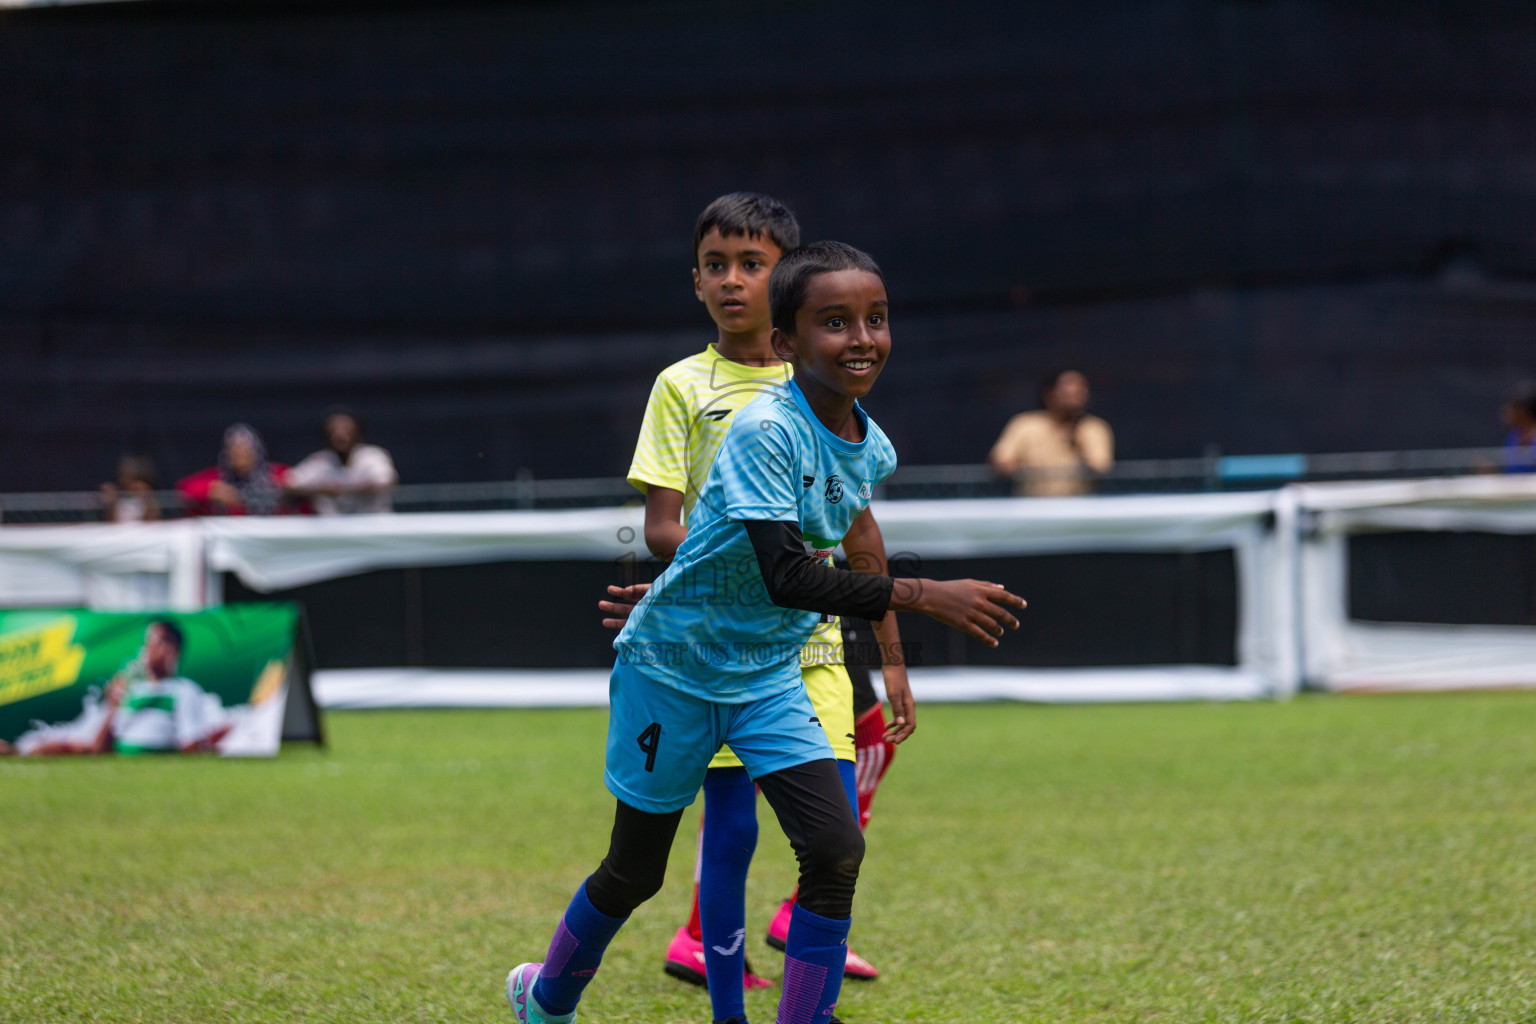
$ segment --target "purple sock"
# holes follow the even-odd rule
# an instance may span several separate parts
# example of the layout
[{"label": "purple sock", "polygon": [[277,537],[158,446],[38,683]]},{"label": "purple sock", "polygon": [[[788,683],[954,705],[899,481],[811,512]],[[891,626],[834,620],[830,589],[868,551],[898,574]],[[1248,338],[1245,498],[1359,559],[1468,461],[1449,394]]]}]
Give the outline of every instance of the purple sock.
[{"label": "purple sock", "polygon": [[846,943],[851,921],[826,918],[808,911],[798,904],[793,909],[786,950],[782,991],[776,1024],[822,1024],[829,1019],[840,992],[847,952]]},{"label": "purple sock", "polygon": [[615,918],[602,913],[593,906],[586,894],[586,882],[575,894],[557,928],[533,989],[533,995],[540,1007],[551,1015],[564,1015],[574,1010],[585,987],[596,973],[605,949],[627,918]]}]

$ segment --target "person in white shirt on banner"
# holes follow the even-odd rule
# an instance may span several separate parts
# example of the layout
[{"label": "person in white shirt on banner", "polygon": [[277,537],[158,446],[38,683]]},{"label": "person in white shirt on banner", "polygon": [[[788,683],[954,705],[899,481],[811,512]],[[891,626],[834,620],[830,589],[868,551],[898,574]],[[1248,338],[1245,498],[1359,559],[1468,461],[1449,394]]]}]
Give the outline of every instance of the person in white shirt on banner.
[{"label": "person in white shirt on banner", "polygon": [[16,740],[14,751],[23,755],[215,751],[236,720],[215,694],[210,694],[193,681],[178,674],[184,641],[181,629],[169,620],[156,620],[147,627],[139,655],[113,677],[99,700],[89,700],[75,721],[50,726],[39,723]]},{"label": "person in white shirt on banner", "polygon": [[310,455],[288,471],[284,487],[289,493],[310,499],[316,512],[322,515],[392,512],[391,491],[399,480],[390,453],[379,446],[363,443],[363,432],[358,418],[348,410],[335,410],[325,417],[324,432],[329,446]]}]

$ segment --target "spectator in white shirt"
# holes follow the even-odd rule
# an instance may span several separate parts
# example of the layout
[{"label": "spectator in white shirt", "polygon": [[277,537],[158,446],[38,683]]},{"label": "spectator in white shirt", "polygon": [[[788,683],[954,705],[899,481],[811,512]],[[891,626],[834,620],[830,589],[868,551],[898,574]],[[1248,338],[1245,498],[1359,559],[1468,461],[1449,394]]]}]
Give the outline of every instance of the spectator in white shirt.
[{"label": "spectator in white shirt", "polygon": [[144,522],[160,519],[160,508],[154,495],[155,483],[155,471],[153,462],[149,458],[125,454],[119,461],[117,484],[103,483],[100,489],[104,518],[112,522]]},{"label": "spectator in white shirt", "polygon": [[357,417],[348,411],[338,410],[327,415],[323,427],[329,446],[310,455],[286,473],[285,488],[292,494],[311,499],[315,511],[323,515],[392,512],[391,491],[399,479],[389,452],[379,446],[362,443],[362,429]]}]

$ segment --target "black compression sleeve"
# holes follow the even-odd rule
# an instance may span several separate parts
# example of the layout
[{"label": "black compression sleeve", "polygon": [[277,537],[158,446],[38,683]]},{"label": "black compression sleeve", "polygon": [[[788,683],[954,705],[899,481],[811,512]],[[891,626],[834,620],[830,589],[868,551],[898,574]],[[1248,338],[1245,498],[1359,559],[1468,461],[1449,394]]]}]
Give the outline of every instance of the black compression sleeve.
[{"label": "black compression sleeve", "polygon": [[806,552],[796,524],[778,521],[744,521],[744,526],[753,547],[769,598],[778,606],[873,620],[883,618],[891,601],[893,580],[886,576],[841,571],[825,565]]}]

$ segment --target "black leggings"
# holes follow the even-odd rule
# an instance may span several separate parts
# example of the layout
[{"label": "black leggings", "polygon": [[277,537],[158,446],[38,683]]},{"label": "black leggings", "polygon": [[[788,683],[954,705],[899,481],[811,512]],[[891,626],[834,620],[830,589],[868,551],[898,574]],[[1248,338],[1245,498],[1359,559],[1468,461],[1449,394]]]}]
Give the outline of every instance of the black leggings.
[{"label": "black leggings", "polygon": [[[828,758],[773,772],[756,780],[789,839],[800,866],[799,904],[810,912],[832,919],[848,919],[865,846],[834,759]],[[648,813],[618,800],[609,851],[586,884],[587,896],[597,910],[612,917],[625,917],[662,888],[667,859],[683,810],[660,814]]]}]

